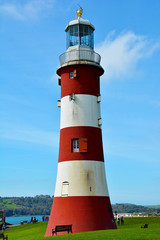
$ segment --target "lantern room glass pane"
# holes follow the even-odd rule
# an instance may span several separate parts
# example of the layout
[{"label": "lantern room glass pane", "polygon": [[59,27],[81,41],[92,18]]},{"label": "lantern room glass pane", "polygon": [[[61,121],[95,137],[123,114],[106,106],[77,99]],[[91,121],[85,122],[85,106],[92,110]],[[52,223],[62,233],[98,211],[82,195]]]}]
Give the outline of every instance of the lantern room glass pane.
[{"label": "lantern room glass pane", "polygon": [[93,30],[89,27],[91,26],[84,25],[80,25],[74,25],[69,27],[66,37],[67,37],[67,48],[71,46],[79,45],[84,46],[88,46],[93,49],[94,45],[93,36]]}]

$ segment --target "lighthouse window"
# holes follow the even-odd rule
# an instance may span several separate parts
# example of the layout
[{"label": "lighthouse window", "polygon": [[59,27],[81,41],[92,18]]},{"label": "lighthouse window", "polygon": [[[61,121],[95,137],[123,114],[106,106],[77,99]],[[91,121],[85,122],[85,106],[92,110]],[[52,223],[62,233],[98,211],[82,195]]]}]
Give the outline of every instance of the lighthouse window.
[{"label": "lighthouse window", "polygon": [[88,151],[88,139],[86,138],[82,138],[78,139],[72,139],[72,152],[79,152],[84,153]]},{"label": "lighthouse window", "polygon": [[72,79],[77,77],[77,70],[75,69],[72,73],[71,71],[69,75],[70,79]]},{"label": "lighthouse window", "polygon": [[75,78],[73,76],[73,72],[70,72],[70,79]]},{"label": "lighthouse window", "polygon": [[79,152],[79,139],[72,139],[72,152]]},{"label": "lighthouse window", "polygon": [[68,196],[69,188],[69,182],[68,181],[64,181],[63,183],[62,181],[62,191],[61,196],[63,197],[67,197]]}]

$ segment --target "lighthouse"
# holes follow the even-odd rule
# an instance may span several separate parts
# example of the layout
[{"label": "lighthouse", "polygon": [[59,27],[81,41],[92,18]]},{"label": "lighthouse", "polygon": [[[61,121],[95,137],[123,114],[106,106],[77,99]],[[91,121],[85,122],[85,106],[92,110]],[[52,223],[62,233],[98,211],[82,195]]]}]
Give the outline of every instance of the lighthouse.
[{"label": "lighthouse", "polygon": [[[101,98],[100,91],[100,76],[105,72],[100,64],[101,56],[94,51],[94,27],[89,21],[82,18],[82,7],[77,13],[77,18],[69,23],[65,29],[66,35],[66,52],[60,55],[60,67],[56,70],[59,76],[58,83],[61,88],[61,100],[58,101],[58,105],[61,109],[60,131],[59,154],[57,176],[54,198],[49,221],[45,236],[52,236],[52,229],[60,225],[72,225],[72,233],[111,229],[115,229],[116,227],[114,219],[107,186],[105,171],[102,138],[102,121],[100,109]],[[63,232],[58,232],[58,234],[66,234],[67,230]]]}]

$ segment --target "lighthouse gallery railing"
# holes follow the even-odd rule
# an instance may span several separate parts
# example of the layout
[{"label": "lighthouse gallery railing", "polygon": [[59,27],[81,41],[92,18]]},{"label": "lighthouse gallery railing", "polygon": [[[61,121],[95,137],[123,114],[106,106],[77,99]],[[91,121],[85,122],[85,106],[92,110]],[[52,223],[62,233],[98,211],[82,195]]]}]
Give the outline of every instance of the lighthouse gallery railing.
[{"label": "lighthouse gallery railing", "polygon": [[68,62],[78,60],[86,61],[86,60],[97,63],[98,64],[100,64],[101,58],[101,56],[97,53],[92,50],[73,50],[66,52],[60,55],[59,59],[60,61],[60,65],[62,65]]}]

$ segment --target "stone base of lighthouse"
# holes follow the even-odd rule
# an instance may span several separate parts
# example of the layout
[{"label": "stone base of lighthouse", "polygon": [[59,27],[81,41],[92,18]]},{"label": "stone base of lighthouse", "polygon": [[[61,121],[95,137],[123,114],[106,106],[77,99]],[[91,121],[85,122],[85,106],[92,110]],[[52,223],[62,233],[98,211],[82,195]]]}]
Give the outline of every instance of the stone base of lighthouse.
[{"label": "stone base of lighthouse", "polygon": [[[101,196],[85,196],[81,197],[75,196],[77,197],[55,197],[53,203],[50,218],[45,236],[52,236],[52,229],[54,229],[56,225],[68,225],[72,224],[72,232],[74,233],[92,231],[110,229],[116,229],[116,227],[112,211],[109,197]],[[67,232],[62,232],[57,235],[63,234],[67,234]]]}]

